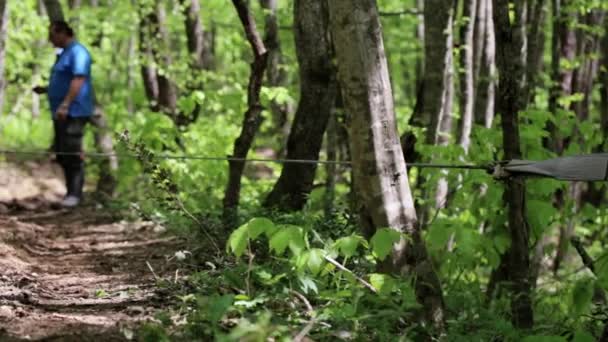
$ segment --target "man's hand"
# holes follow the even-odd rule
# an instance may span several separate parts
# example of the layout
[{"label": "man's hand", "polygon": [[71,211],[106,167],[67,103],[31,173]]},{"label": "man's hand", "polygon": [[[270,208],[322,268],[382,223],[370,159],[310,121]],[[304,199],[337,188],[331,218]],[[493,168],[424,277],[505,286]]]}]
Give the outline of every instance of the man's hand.
[{"label": "man's hand", "polygon": [[47,93],[48,89],[47,87],[43,86],[36,86],[32,89],[35,93],[39,94],[43,94]]},{"label": "man's hand", "polygon": [[65,102],[63,102],[58,108],[55,114],[56,114],[56,118],[59,120],[63,120],[67,119],[69,110],[69,104]]}]

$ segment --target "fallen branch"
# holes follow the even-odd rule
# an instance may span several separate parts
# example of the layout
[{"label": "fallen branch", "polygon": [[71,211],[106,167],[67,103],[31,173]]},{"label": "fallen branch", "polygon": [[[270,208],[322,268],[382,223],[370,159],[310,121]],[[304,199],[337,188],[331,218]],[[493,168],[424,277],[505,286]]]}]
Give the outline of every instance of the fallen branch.
[{"label": "fallen branch", "polygon": [[325,256],[325,260],[335,266],[339,269],[350,274],[357,280],[366,287],[372,291],[372,292],[377,293],[377,290],[368,282],[362,278],[353,273],[352,271],[346,268],[331,257]]},{"label": "fallen branch", "polygon": [[307,313],[311,318],[301,331],[294,337],[293,342],[300,342],[306,337],[313,327],[316,322],[316,318],[314,314],[314,309],[310,303],[305,296],[294,290],[290,290],[307,308]]}]

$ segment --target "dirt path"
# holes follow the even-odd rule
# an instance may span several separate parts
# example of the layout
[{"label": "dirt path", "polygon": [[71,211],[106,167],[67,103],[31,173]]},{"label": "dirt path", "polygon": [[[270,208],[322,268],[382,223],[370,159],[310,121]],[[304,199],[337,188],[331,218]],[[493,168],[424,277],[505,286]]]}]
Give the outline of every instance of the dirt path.
[{"label": "dirt path", "polygon": [[53,203],[60,199],[64,190],[59,177],[59,170],[48,163],[30,163],[20,168],[0,162],[0,341],[42,340],[47,341],[126,341],[136,325],[150,318],[166,298],[157,289],[150,267],[160,276],[168,271],[167,257],[174,254],[177,248],[175,241],[159,236],[159,227],[147,222],[117,222],[103,209],[92,203],[72,211],[53,208]]}]

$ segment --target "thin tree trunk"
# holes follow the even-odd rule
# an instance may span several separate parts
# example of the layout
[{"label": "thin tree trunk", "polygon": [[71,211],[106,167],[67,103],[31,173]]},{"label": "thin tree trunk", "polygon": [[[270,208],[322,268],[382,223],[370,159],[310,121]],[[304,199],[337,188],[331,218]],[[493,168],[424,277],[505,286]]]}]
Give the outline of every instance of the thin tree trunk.
[{"label": "thin tree trunk", "polygon": [[531,11],[529,14],[529,28],[527,40],[528,44],[526,79],[526,87],[525,89],[526,103],[531,103],[534,98],[534,93],[537,78],[542,68],[542,58],[544,54],[545,36],[544,32],[546,12],[546,0],[537,0],[529,2],[529,6]]},{"label": "thin tree trunk", "polygon": [[[608,32],[605,32],[601,45],[601,54],[602,66],[600,69],[600,94],[601,103],[600,107],[601,121],[601,127],[603,134],[603,141],[602,148],[606,148],[608,141]],[[604,26],[608,28],[608,14],[605,19]]]},{"label": "thin tree trunk", "polygon": [[128,60],[126,80],[128,94],[127,97],[127,110],[132,116],[135,112],[135,105],[133,97],[133,93],[135,85],[135,79],[134,75],[135,73],[134,68],[135,64],[134,62],[137,55],[137,43],[136,32],[132,32],[129,38],[128,47]]},{"label": "thin tree trunk", "polygon": [[[327,219],[332,218],[334,211],[335,190],[338,174],[338,169],[336,164],[330,163],[326,165],[326,181],[324,197],[324,214]],[[337,128],[338,130],[337,114],[335,108],[330,115],[328,126],[326,132],[326,139],[325,143],[326,147],[327,159],[333,161],[338,159],[338,152],[339,142]]]},{"label": "thin tree trunk", "polygon": [[5,59],[7,39],[9,14],[9,8],[6,0],[0,0],[0,118],[3,113],[6,82],[4,71],[5,71]]},{"label": "thin tree trunk", "polygon": [[474,24],[473,47],[472,51],[473,53],[473,74],[474,82],[476,85],[479,80],[485,45],[485,41],[487,32],[487,8],[489,0],[477,0],[477,6]]},{"label": "thin tree trunk", "polygon": [[59,0],[43,0],[47,14],[52,21],[55,20],[64,20],[64,16],[62,8],[60,3]]},{"label": "thin tree trunk", "polygon": [[[246,158],[262,120],[261,113],[263,108],[260,103],[260,93],[264,74],[267,64],[268,53],[261,38],[258,33],[254,19],[245,0],[232,0],[244,28],[245,34],[250,45],[255,59],[251,65],[251,72],[249,80],[247,98],[248,108],[244,115],[241,132],[234,144],[233,158]],[[224,224],[228,227],[232,227],[236,224],[238,217],[238,207],[240,198],[241,180],[245,162],[232,159],[229,163],[229,174],[228,183],[226,187],[223,202],[223,218]]]},{"label": "thin tree trunk", "polygon": [[[481,56],[481,64],[479,67],[479,75],[477,82],[475,93],[475,122],[487,128],[491,128],[494,116],[496,77],[495,54],[496,44],[493,15],[493,5],[492,0],[478,0],[485,3],[483,7],[485,20],[485,31],[484,36],[478,39],[483,39],[483,50],[480,52]],[[480,6],[480,11],[483,9]]]},{"label": "thin tree trunk", "polygon": [[[553,11],[555,16],[553,30],[554,37],[552,42],[554,50],[552,58],[552,68],[558,84],[556,91],[552,92],[549,103],[554,115],[557,115],[558,105],[558,98],[572,95],[573,75],[573,68],[560,68],[560,65],[565,62],[569,64],[573,62],[576,56],[576,34],[571,26],[576,19],[576,14],[570,12],[571,0],[554,0],[553,5]],[[565,140],[560,136],[559,131],[554,123],[548,122],[548,128],[552,142],[551,147],[558,155],[562,154],[565,148]]]},{"label": "thin tree trunk", "polygon": [[[283,59],[279,34],[279,24],[277,14],[277,10],[278,0],[260,0],[261,6],[266,10],[265,25],[264,43],[268,51],[268,56],[267,79],[268,85],[272,87],[282,87],[286,86],[287,75],[283,66]],[[272,115],[273,133],[278,134],[280,146],[284,146],[289,132],[288,118],[290,109],[288,103],[282,103],[272,100],[270,104],[270,111]]]},{"label": "thin tree trunk", "polygon": [[[572,87],[571,92],[574,94],[578,93],[583,94],[583,99],[573,103],[571,107],[574,111],[580,123],[582,123],[589,120],[590,102],[590,98],[594,81],[597,74],[597,60],[591,55],[598,53],[600,48],[600,41],[601,37],[584,31],[579,31],[576,39],[577,51],[577,60],[581,60],[580,67],[574,70],[572,77]],[[574,182],[569,185],[570,190],[569,193],[573,203],[573,216],[569,221],[566,227],[561,226],[558,246],[553,265],[553,272],[557,274],[563,260],[567,254],[570,240],[574,233],[576,221],[574,217],[579,212],[583,205],[584,197],[589,196],[590,190],[594,189],[592,184],[587,184],[583,182]],[[584,24],[591,26],[599,26],[604,22],[603,12],[593,11],[582,19]],[[578,129],[571,134],[571,143],[584,145],[584,139]]]},{"label": "thin tree trunk", "polygon": [[467,18],[467,24],[462,27],[461,38],[464,50],[461,54],[461,110],[462,116],[459,143],[465,151],[468,151],[474,118],[474,78],[475,74],[474,55],[474,50],[475,44],[474,39],[475,27],[477,12],[477,0],[464,0],[463,16]]},{"label": "thin tree trunk", "polygon": [[444,304],[439,280],[428,256],[421,234],[407,177],[406,166],[396,130],[394,106],[380,23],[375,0],[333,0],[329,2],[331,28],[335,41],[341,89],[346,109],[352,116],[350,135],[355,187],[362,199],[362,221],[374,228],[388,227],[404,233],[409,237],[408,242],[404,239],[395,245],[392,256],[384,266],[392,272],[403,273],[409,266],[417,279],[415,288],[417,296],[426,313],[426,318],[441,332],[444,327]]},{"label": "thin tree trunk", "polygon": [[434,145],[438,143],[439,133],[444,115],[451,115],[446,108],[452,104],[445,102],[451,99],[448,82],[451,68],[452,54],[451,44],[452,40],[453,6],[453,1],[437,0],[429,0],[424,3],[425,23],[425,37],[424,96],[424,118],[429,124],[427,128],[426,144]]},{"label": "thin tree trunk", "polygon": [[[522,1],[515,1],[515,18],[512,25],[509,16],[509,0],[494,0],[494,19],[497,40],[501,42],[497,47],[497,64],[499,72],[499,84],[497,102],[497,110],[500,114],[502,119],[504,157],[508,160],[521,158],[518,113],[525,108],[525,100],[523,96],[525,72],[525,57],[524,53],[525,39],[524,33],[525,17],[525,6]],[[507,279],[511,284],[512,298],[511,302],[512,322],[517,328],[531,328],[534,324],[531,296],[529,248],[529,228],[526,218],[526,212],[525,201],[526,193],[524,180],[520,178],[513,178],[506,181],[504,198],[508,213],[508,225],[511,238],[511,244],[505,255]]]},{"label": "thin tree trunk", "polygon": [[[94,101],[95,103],[94,112],[90,121],[94,128],[93,132],[95,144],[97,152],[110,156],[99,161],[99,178],[96,187],[97,192],[105,196],[113,197],[118,181],[115,175],[118,170],[119,162],[114,150],[114,142],[112,136],[112,130],[108,123],[107,116],[95,93]],[[97,7],[98,3],[93,1],[89,4],[93,7]],[[78,2],[77,6],[80,6],[80,2]]]},{"label": "thin tree trunk", "polygon": [[201,8],[199,0],[181,0],[182,6],[184,6],[185,26],[189,52],[193,61],[192,66],[199,70],[211,70],[213,63],[213,56],[210,44],[207,40],[206,33],[204,29],[202,21],[200,18],[200,12]]},{"label": "thin tree trunk", "polygon": [[[331,63],[332,55],[332,45],[329,39],[329,27],[326,1],[312,0],[296,0],[294,7],[296,50],[300,69],[300,100],[288,140],[287,147],[287,159],[318,160],[326,127],[334,105],[337,90],[334,70]],[[265,202],[265,206],[278,208],[284,210],[299,210],[303,208],[312,189],[317,164],[300,164],[290,163],[284,165],[281,175]]]}]

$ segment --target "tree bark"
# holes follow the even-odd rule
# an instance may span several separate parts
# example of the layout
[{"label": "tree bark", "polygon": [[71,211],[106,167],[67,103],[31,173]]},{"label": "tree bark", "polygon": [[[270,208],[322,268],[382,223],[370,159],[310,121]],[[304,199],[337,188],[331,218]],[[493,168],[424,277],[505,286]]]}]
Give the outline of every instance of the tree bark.
[{"label": "tree bark", "polygon": [[45,4],[46,11],[51,21],[58,20],[65,20],[65,19],[61,5],[59,1],[60,0],[43,0],[44,6]]},{"label": "tree bark", "polygon": [[[300,100],[288,140],[287,147],[287,159],[295,159],[318,160],[323,138],[334,104],[337,90],[335,71],[332,65],[332,44],[329,38],[329,23],[326,0],[296,0],[294,5],[295,31],[296,50],[299,64],[300,82]],[[283,166],[283,170],[277,182],[265,201],[265,206],[278,208],[282,210],[300,210],[305,205],[312,188],[317,168],[317,164],[304,164],[288,163]]]},{"label": "tree bark", "polygon": [[6,86],[5,71],[5,62],[6,48],[8,28],[9,12],[9,8],[6,0],[0,0],[0,116],[2,116],[4,105],[5,90]]},{"label": "tree bark", "polygon": [[475,99],[474,109],[475,123],[482,125],[487,128],[491,127],[493,122],[495,105],[496,71],[495,58],[496,44],[493,15],[493,5],[492,0],[478,0],[485,5],[480,6],[478,16],[485,18],[485,23],[479,25],[483,25],[483,33],[478,33],[478,39],[482,41],[477,43],[477,46],[484,46],[480,52],[480,57],[479,75],[476,82]]},{"label": "tree bark", "polygon": [[529,10],[529,29],[527,35],[528,49],[526,67],[526,84],[524,96],[526,97],[526,103],[530,103],[533,101],[537,77],[542,69],[542,58],[544,54],[545,36],[544,32],[546,12],[546,0],[537,0],[528,2]]},{"label": "tree bark", "polygon": [[[603,141],[602,148],[606,148],[608,141],[608,32],[605,32],[601,45],[601,61],[602,66],[600,69],[600,94],[601,108],[600,112],[601,118],[601,127],[603,134]],[[606,16],[604,26],[608,28],[608,16]]]},{"label": "tree bark", "polygon": [[191,64],[195,69],[202,70],[211,70],[213,67],[213,56],[212,49],[209,42],[208,43],[203,24],[200,18],[200,12],[201,8],[199,0],[180,0],[182,5],[184,8],[184,15],[185,19],[184,23],[186,31],[188,50],[190,54],[192,62]]},{"label": "tree bark", "polygon": [[330,22],[336,48],[340,85],[347,112],[351,114],[350,137],[355,187],[362,200],[362,219],[373,228],[389,227],[409,236],[408,243],[404,239],[395,245],[392,255],[384,266],[392,272],[403,273],[409,266],[417,279],[415,288],[417,296],[426,313],[426,317],[440,332],[444,327],[444,304],[439,280],[428,256],[420,231],[408,182],[405,162],[396,129],[394,106],[379,17],[375,0],[333,0],[329,2]]},{"label": "tree bark", "polygon": [[463,16],[467,18],[467,23],[462,27],[461,38],[464,50],[461,54],[461,113],[462,113],[459,143],[465,151],[468,151],[474,118],[474,80],[475,72],[474,57],[475,59],[474,50],[475,44],[474,40],[476,19],[477,15],[477,0],[464,0]]},{"label": "tree bark", "polygon": [[427,127],[426,144],[434,145],[438,143],[443,121],[449,123],[451,119],[451,104],[450,83],[451,79],[452,45],[453,1],[429,0],[424,3],[425,23],[425,51],[424,82],[424,114],[425,122],[429,123]]},{"label": "tree bark", "polygon": [[[501,116],[503,139],[504,156],[506,160],[521,159],[518,114],[526,105],[523,93],[525,86],[525,58],[524,51],[525,39],[524,35],[525,15],[525,1],[515,1],[515,18],[512,25],[509,16],[509,0],[494,0],[494,18],[497,41],[501,42],[497,47],[497,64],[499,72],[499,84],[497,102],[497,111]],[[508,227],[511,239],[511,244],[503,259],[507,265],[507,280],[511,283],[510,288],[512,293],[511,308],[513,325],[519,328],[531,328],[533,324],[533,315],[531,297],[529,246],[529,228],[526,218],[525,198],[526,194],[524,178],[512,178],[507,180],[505,186],[504,199],[508,214]]]},{"label": "tree bark", "polygon": [[[269,86],[274,87],[282,87],[286,86],[287,76],[283,65],[283,58],[279,36],[279,24],[277,14],[277,8],[278,0],[260,0],[261,6],[266,10],[265,23],[264,43],[268,51],[267,81]],[[290,110],[289,103],[280,103],[271,99],[270,107],[270,111],[272,115],[273,133],[278,134],[280,146],[284,147],[289,131],[288,119]]]},{"label": "tree bark", "polygon": [[[260,93],[264,74],[267,64],[268,53],[260,36],[257,30],[254,18],[251,13],[247,4],[246,0],[232,0],[238,14],[254,56],[254,60],[251,66],[251,72],[249,80],[247,98],[248,108],[244,115],[241,132],[234,144],[233,158],[246,158],[262,120],[261,113],[263,108],[260,103]],[[233,227],[237,222],[241,185],[241,179],[245,163],[244,161],[236,160],[229,161],[229,174],[228,183],[226,187],[223,202],[223,218],[224,224],[228,227]]]}]

